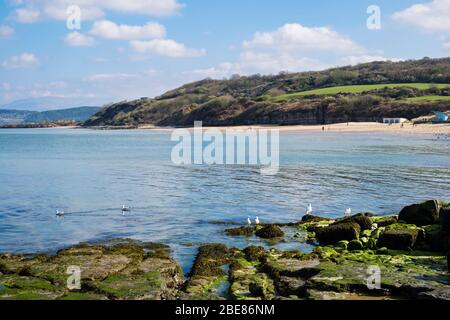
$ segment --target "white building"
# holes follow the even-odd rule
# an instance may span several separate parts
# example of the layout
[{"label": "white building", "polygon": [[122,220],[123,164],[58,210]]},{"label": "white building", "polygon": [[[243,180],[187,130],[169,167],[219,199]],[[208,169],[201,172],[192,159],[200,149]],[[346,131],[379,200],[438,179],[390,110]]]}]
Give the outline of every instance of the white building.
[{"label": "white building", "polygon": [[383,118],[383,123],[386,124],[401,124],[409,121],[408,119],[404,118]]}]

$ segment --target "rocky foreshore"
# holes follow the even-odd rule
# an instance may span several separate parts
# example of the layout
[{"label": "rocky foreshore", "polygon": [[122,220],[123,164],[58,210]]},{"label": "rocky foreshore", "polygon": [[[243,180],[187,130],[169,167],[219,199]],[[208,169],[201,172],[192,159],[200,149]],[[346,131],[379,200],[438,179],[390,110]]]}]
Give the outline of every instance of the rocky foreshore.
[{"label": "rocky foreshore", "polygon": [[[80,244],[59,251],[53,255],[24,255],[0,254],[0,299],[184,299],[296,299],[327,300],[427,299],[450,300],[449,252],[450,248],[450,205],[441,201],[433,200],[405,207],[398,215],[379,216],[369,213],[363,213],[335,220],[309,215],[303,217],[302,221],[286,224],[273,224],[232,228],[224,231],[229,236],[251,237],[255,236],[273,241],[293,241],[285,235],[294,233],[298,243],[304,241],[315,245],[313,252],[288,251],[252,246],[244,249],[230,248],[222,244],[208,244],[200,246],[193,266],[186,280],[179,265],[170,255],[170,248],[166,245],[136,241],[128,239],[118,239],[96,244]],[[67,288],[68,268],[72,266],[78,266],[81,272],[81,288]]]}]

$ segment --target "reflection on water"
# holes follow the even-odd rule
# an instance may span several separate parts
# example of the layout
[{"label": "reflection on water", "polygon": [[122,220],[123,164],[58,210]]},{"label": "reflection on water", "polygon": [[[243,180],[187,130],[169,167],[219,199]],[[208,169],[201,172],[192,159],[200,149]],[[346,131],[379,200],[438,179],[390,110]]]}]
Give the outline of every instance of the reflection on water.
[{"label": "reflection on water", "polygon": [[[247,217],[259,216],[262,222],[286,222],[300,219],[309,203],[313,203],[314,213],[331,217],[339,217],[348,206],[355,212],[372,211],[381,214],[396,214],[404,205],[430,198],[450,199],[450,141],[439,140],[430,135],[403,135],[388,133],[280,133],[280,170],[277,176],[261,176],[258,167],[232,165],[198,166],[174,166],[170,160],[172,144],[169,132],[131,131],[96,131],[76,129],[18,129],[14,130],[0,130],[0,251],[29,252],[54,250],[77,242],[118,237],[127,237],[170,244],[186,270],[194,257],[198,244],[209,242],[223,242],[240,248],[251,244],[271,246],[256,238],[231,238],[224,235],[223,230],[233,224],[245,224]],[[307,251],[312,249],[309,245],[296,242],[275,244],[280,247]],[[132,207],[132,211],[122,216],[121,208],[123,204]],[[56,210],[65,210],[66,216],[60,219],[55,216]],[[189,247],[182,243],[193,243]]]}]

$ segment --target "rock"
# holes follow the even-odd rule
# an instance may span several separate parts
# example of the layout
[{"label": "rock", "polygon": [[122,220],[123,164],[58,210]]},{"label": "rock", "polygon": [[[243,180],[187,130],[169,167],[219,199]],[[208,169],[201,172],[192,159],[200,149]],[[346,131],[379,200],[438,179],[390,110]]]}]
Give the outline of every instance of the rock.
[{"label": "rock", "polygon": [[434,300],[440,300],[449,301],[450,299],[450,288],[442,288],[431,291],[419,293],[418,297],[419,299]]},{"label": "rock", "polygon": [[228,236],[252,236],[255,232],[255,227],[247,226],[243,227],[240,227],[236,228],[226,229],[225,232]]},{"label": "rock", "polygon": [[377,224],[377,227],[385,227],[387,226],[398,222],[398,217],[396,216],[374,216],[376,217],[372,217],[373,222]]},{"label": "rock", "polygon": [[353,240],[349,242],[348,246],[348,250],[350,251],[363,250],[364,248],[364,247],[363,243],[359,240]]},{"label": "rock", "polygon": [[367,230],[371,230],[372,228],[372,219],[368,216],[369,214],[360,213],[350,217],[344,218],[332,224],[332,225],[336,225],[346,223],[357,223],[360,227],[362,231]]},{"label": "rock", "polygon": [[448,245],[449,236],[442,230],[440,225],[431,225],[423,227],[425,234],[425,241],[429,248],[429,250],[437,252],[445,252],[449,250],[450,250],[449,246]]},{"label": "rock", "polygon": [[280,278],[275,281],[275,286],[278,293],[283,296],[288,297],[292,295],[300,296],[304,295],[305,291],[304,286],[305,288],[305,281],[300,278],[293,277],[281,276]]},{"label": "rock", "polygon": [[270,239],[275,238],[279,238],[284,237],[284,233],[280,227],[276,225],[270,225],[266,226],[256,232],[255,235],[261,238]]},{"label": "rock", "polygon": [[450,206],[448,206],[446,207],[441,209],[440,212],[440,221],[441,227],[443,231],[450,235]]},{"label": "rock", "polygon": [[263,247],[259,246],[250,246],[246,248],[243,251],[247,260],[251,262],[259,261],[259,260],[265,256],[265,250]]},{"label": "rock", "polygon": [[333,225],[316,230],[316,236],[318,240],[321,244],[334,244],[342,240],[350,241],[358,238],[361,230],[359,224],[355,223],[342,223]]},{"label": "rock", "polygon": [[439,223],[439,215],[442,205],[441,201],[435,200],[431,200],[418,204],[414,204],[403,208],[399,214],[399,220],[405,221],[405,222],[410,224],[414,224],[418,226],[422,226]]},{"label": "rock", "polygon": [[[169,247],[164,245],[135,241],[128,239],[118,239],[94,245],[86,244],[79,244],[63,250],[58,251],[56,255],[47,256],[43,255],[26,259],[19,257],[11,258],[0,257],[0,263],[8,273],[0,276],[0,299],[107,299],[176,299],[179,294],[179,288],[183,281],[183,274],[181,268],[169,255]],[[67,286],[67,270],[68,266],[79,266],[81,273],[81,291],[68,291]]]},{"label": "rock", "polygon": [[414,230],[400,229],[396,229],[392,230],[388,230],[381,234],[378,240],[377,247],[386,247],[390,249],[404,250],[408,250],[412,248],[416,242],[418,234],[418,232]]},{"label": "rock", "polygon": [[317,216],[311,215],[304,215],[301,220],[303,223],[316,222],[326,221],[330,221],[332,219]]}]

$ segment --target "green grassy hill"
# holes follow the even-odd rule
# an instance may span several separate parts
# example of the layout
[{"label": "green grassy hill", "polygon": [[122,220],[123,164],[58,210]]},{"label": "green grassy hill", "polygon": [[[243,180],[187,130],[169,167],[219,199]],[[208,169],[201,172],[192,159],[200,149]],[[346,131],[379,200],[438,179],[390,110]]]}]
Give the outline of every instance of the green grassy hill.
[{"label": "green grassy hill", "polygon": [[386,88],[388,89],[406,87],[413,88],[423,90],[429,89],[434,87],[442,89],[445,88],[450,88],[450,84],[428,83],[399,83],[395,84],[384,84],[362,85],[340,86],[325,88],[311,90],[293,93],[279,95],[271,98],[279,101],[283,100],[314,95],[335,95],[341,93],[359,93],[368,92],[376,90],[382,90]]},{"label": "green grassy hill", "polygon": [[119,102],[105,107],[85,122],[85,126],[138,126],[144,124],[167,126],[192,126],[194,121],[201,120],[206,125],[293,124],[317,124],[352,121],[377,121],[384,117],[396,117],[415,118],[439,110],[443,111],[450,110],[449,100],[423,97],[450,96],[450,58],[436,59],[425,58],[420,60],[411,60],[399,62],[374,62],[313,72],[291,73],[282,73],[275,75],[234,76],[227,80],[218,80],[206,79],[188,84],[165,93],[153,99],[143,99]]}]

